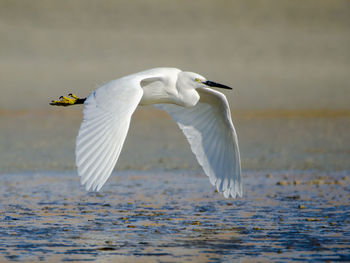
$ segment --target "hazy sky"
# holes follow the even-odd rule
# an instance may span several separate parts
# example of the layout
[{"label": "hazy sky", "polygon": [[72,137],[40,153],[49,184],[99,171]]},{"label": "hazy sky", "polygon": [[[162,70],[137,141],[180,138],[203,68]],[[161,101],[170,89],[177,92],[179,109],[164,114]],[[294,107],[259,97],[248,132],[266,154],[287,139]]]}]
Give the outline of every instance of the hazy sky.
[{"label": "hazy sky", "polygon": [[100,84],[127,74],[158,66],[170,66],[200,73],[209,79],[233,86],[234,92],[226,92],[233,109],[301,109],[350,108],[350,1],[323,0],[297,1],[206,1],[167,1],[159,0],[137,1],[87,1],[83,0],[47,1],[8,1],[0,0],[0,85],[1,89],[0,109],[46,108],[50,99],[72,92],[84,97]]}]

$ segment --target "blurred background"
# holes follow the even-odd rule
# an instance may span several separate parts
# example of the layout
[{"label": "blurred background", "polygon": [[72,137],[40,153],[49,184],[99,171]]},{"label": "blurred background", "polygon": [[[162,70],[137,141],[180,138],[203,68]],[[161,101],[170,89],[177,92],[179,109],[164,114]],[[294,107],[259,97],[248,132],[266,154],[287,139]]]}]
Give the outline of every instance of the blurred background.
[{"label": "blurred background", "polygon": [[[329,0],[289,1],[285,0],[253,1],[202,0],[198,1],[124,0],[82,0],[38,1],[0,0],[0,113],[1,123],[0,150],[1,156],[0,171],[74,169],[74,141],[81,119],[81,107],[60,109],[48,106],[49,101],[72,92],[83,98],[101,84],[112,79],[153,67],[168,66],[196,72],[212,80],[233,86],[234,92],[225,92],[229,100],[240,142],[244,169],[316,169],[337,170],[350,169],[350,2],[346,0]],[[119,164],[119,169],[149,169],[164,167],[171,169],[198,168],[185,139],[166,114],[147,108],[137,112]]]}]

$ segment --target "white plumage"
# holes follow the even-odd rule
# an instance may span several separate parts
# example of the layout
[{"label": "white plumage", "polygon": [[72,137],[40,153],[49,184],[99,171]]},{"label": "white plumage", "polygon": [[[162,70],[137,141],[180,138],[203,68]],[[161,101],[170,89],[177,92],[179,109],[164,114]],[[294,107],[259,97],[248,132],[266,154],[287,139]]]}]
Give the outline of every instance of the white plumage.
[{"label": "white plumage", "polygon": [[237,136],[231,118],[229,106],[225,95],[208,87],[209,86],[230,89],[229,87],[214,82],[208,81],[203,77],[195,73],[182,71],[174,68],[156,68],[117,79],[109,82],[91,93],[86,99],[83,114],[83,119],[76,142],[76,162],[78,173],[81,178],[81,183],[86,185],[87,190],[91,189],[99,191],[110,175],[115,166],[123,146],[129,128],[131,117],[138,105],[146,105],[153,104],[158,108],[167,111],[178,125],[185,135],[197,160],[210,180],[211,184],[226,197],[242,196],[241,169]]}]

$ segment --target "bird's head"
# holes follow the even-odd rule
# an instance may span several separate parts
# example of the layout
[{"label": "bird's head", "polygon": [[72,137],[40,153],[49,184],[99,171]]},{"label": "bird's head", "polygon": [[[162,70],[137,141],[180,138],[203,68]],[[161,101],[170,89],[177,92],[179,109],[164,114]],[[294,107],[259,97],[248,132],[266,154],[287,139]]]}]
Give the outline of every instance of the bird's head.
[{"label": "bird's head", "polygon": [[196,73],[190,72],[181,72],[179,77],[185,86],[196,89],[198,88],[215,87],[219,88],[228,89],[232,90],[232,88],[222,84],[207,80],[206,78]]}]

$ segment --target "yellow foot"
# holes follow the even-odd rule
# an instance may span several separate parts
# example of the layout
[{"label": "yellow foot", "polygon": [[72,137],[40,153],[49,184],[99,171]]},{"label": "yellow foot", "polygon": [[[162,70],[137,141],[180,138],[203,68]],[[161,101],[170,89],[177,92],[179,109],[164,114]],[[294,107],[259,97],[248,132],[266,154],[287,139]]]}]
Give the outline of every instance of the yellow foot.
[{"label": "yellow foot", "polygon": [[68,96],[70,97],[62,96],[58,99],[60,100],[52,100],[50,104],[50,105],[59,106],[70,106],[76,104],[78,104],[77,101],[81,101],[83,99],[80,99],[75,95],[71,93]]}]

